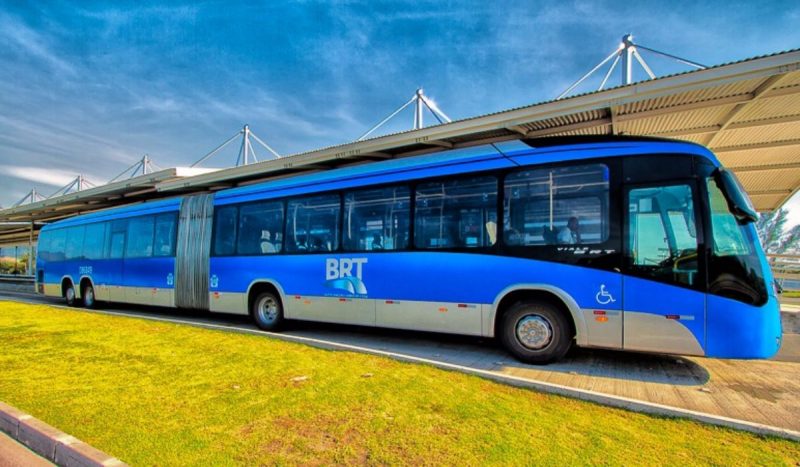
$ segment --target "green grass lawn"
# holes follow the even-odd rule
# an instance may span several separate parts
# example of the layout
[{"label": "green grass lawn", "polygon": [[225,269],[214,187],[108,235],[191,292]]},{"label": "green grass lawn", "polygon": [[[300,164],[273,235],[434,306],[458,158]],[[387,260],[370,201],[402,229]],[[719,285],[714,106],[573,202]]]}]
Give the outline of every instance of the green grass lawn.
[{"label": "green grass lawn", "polygon": [[579,464],[795,464],[800,458],[800,443],[762,437],[687,421],[649,416],[507,386],[463,374],[356,353],[328,351],[268,338],[34,305],[0,302],[0,399],[133,465],[306,464]]}]

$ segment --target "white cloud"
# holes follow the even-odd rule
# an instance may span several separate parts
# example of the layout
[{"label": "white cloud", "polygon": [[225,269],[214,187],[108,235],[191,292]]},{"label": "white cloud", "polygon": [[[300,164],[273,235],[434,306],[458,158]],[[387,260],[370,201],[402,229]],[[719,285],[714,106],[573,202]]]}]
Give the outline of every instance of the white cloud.
[{"label": "white cloud", "polygon": [[50,169],[28,166],[0,166],[0,173],[8,174],[12,177],[43,184],[60,187],[66,185],[75,179],[76,175],[70,175],[59,169]]}]

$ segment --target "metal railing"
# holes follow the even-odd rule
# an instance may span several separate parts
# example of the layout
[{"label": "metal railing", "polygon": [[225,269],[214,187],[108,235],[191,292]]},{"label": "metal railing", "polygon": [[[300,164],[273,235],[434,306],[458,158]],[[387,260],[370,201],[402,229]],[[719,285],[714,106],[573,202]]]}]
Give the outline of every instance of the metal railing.
[{"label": "metal railing", "polygon": [[23,282],[32,282],[35,280],[35,276],[31,275],[6,274],[0,274],[0,281]]},{"label": "metal railing", "polygon": [[800,255],[792,254],[768,254],[767,256],[775,278],[780,285],[786,290],[800,290]]}]

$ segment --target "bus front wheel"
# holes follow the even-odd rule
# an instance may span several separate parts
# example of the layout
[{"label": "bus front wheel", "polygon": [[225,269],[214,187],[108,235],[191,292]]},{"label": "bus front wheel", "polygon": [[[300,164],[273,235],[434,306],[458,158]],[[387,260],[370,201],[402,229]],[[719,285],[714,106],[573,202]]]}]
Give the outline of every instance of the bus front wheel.
[{"label": "bus front wheel", "polygon": [[539,364],[551,363],[560,359],[567,353],[572,344],[571,327],[566,317],[557,307],[545,302],[519,302],[512,306],[503,316],[500,337],[504,347],[518,359],[526,363]]},{"label": "bus front wheel", "polygon": [[276,295],[271,292],[261,292],[252,303],[251,314],[256,324],[260,329],[268,331],[275,331],[281,326],[283,319],[283,311],[281,301]]}]

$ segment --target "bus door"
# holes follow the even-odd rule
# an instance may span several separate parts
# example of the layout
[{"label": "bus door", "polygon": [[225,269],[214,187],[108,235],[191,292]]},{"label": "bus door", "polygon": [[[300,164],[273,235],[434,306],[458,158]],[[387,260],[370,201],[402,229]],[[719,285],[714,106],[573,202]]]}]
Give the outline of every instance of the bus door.
[{"label": "bus door", "polygon": [[626,209],[625,232],[625,275],[623,279],[623,302],[624,314],[623,349],[670,353],[702,355],[705,342],[705,295],[702,291],[703,278],[700,266],[704,263],[698,254],[698,245],[702,244],[697,188],[695,180],[688,180],[629,186],[625,190]]}]

